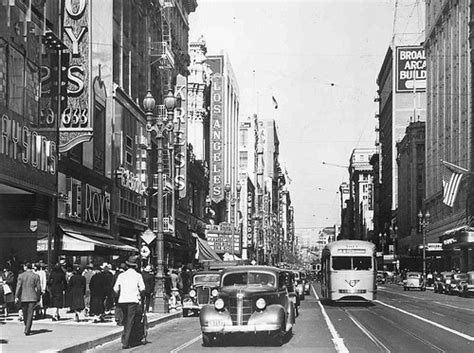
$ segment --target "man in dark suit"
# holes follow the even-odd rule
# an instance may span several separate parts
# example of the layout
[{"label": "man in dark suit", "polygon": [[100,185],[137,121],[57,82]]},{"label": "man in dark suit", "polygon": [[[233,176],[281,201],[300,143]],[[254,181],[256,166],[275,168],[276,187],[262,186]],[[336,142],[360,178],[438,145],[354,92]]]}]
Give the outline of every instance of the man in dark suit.
[{"label": "man in dark suit", "polygon": [[41,294],[41,286],[40,279],[39,275],[33,272],[31,263],[27,263],[25,266],[25,272],[21,273],[18,278],[15,296],[15,302],[17,303],[21,302],[21,306],[23,313],[25,328],[24,335],[30,335],[33,317],[33,311],[35,306],[38,302],[40,298]]}]

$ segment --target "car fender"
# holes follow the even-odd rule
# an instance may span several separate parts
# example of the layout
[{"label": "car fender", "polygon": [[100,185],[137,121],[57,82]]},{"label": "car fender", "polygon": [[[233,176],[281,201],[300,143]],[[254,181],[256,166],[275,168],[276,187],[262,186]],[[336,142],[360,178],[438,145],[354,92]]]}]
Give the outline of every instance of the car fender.
[{"label": "car fender", "polygon": [[274,304],[268,306],[263,310],[254,312],[249,319],[248,323],[249,325],[262,324],[278,324],[285,323],[286,325],[285,318],[285,311],[282,305]]},{"label": "car fender", "polygon": [[209,326],[209,321],[221,321],[224,325],[228,325],[232,326],[232,320],[229,312],[225,309],[219,311],[215,309],[214,305],[209,304],[202,306],[200,313],[200,323],[201,327],[204,326]]}]

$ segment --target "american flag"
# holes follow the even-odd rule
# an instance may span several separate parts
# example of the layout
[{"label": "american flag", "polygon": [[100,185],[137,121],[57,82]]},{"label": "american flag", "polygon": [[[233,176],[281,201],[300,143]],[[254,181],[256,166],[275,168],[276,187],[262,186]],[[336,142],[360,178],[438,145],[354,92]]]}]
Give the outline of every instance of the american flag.
[{"label": "american flag", "polygon": [[443,165],[442,170],[443,196],[443,201],[448,207],[453,207],[463,175],[468,173],[467,170],[445,161],[441,161]]}]

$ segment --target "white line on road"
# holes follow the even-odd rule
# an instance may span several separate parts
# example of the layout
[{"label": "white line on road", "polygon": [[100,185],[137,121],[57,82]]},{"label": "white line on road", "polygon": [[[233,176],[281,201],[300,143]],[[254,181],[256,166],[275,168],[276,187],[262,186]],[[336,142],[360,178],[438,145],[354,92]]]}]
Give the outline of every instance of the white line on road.
[{"label": "white line on road", "polygon": [[196,337],[187,342],[176,348],[170,351],[170,353],[176,353],[191,345],[196,342],[202,338],[202,335],[200,335]]},{"label": "white line on road", "polygon": [[454,308],[460,310],[465,310],[474,312],[474,309],[458,307],[453,305],[448,304],[440,302],[433,302],[440,305],[449,307]]},{"label": "white line on road", "polygon": [[378,300],[375,300],[375,302],[403,313],[418,319],[425,322],[442,329],[466,339],[470,341],[474,341],[474,337],[468,335],[452,329],[422,317],[404,310],[393,306],[382,302]]},{"label": "white line on road", "polygon": [[322,313],[327,325],[330,332],[333,338],[333,342],[335,346],[336,351],[338,352],[342,352],[347,353],[349,352],[345,345],[344,344],[343,340],[339,335],[331,321],[319,299],[319,298],[313,285],[312,286],[313,292],[316,298],[321,309]]}]

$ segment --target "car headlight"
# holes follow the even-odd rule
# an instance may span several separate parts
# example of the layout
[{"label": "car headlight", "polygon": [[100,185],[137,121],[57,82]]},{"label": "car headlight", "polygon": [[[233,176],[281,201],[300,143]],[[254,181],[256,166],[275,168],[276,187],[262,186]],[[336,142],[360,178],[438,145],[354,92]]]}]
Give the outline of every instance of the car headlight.
[{"label": "car headlight", "polygon": [[191,297],[195,297],[196,296],[196,292],[193,288],[193,290],[190,290],[189,295]]},{"label": "car headlight", "polygon": [[256,305],[257,309],[262,310],[266,307],[266,302],[264,298],[260,298],[256,301]]},{"label": "car headlight", "polygon": [[214,298],[215,297],[218,295],[218,290],[217,289],[213,289],[211,292],[211,294]]},{"label": "car headlight", "polygon": [[224,303],[223,299],[219,298],[218,298],[214,304],[216,309],[218,310],[222,310],[224,307]]}]

